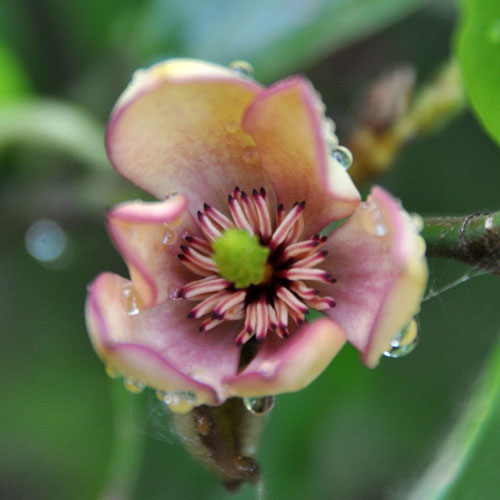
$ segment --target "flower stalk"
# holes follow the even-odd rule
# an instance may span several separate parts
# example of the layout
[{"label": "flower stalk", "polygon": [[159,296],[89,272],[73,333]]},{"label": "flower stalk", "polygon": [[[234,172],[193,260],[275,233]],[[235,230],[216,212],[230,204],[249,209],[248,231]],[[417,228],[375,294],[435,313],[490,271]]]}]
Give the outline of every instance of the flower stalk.
[{"label": "flower stalk", "polygon": [[484,214],[471,214],[464,217],[430,217],[424,219],[424,226],[421,234],[425,238],[427,248],[426,253],[428,257],[443,257],[458,260],[478,269],[481,269],[494,274],[500,275],[500,211]]}]

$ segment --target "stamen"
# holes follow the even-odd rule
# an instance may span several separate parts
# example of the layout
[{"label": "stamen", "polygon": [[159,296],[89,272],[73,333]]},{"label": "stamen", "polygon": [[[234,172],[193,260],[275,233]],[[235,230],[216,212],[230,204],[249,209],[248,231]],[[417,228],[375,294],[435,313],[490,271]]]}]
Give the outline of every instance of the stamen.
[{"label": "stamen", "polygon": [[[335,306],[334,298],[327,296],[320,296],[318,290],[310,287],[305,281],[317,281],[323,283],[335,283],[334,279],[326,270],[314,268],[325,259],[327,252],[319,249],[327,240],[326,236],[316,235],[304,241],[300,241],[304,228],[304,216],[305,202],[296,203],[287,214],[282,203],[277,208],[274,232],[268,196],[263,187],[259,190],[253,189],[250,197],[236,186],[228,200],[231,218],[205,202],[202,212],[198,212],[199,226],[204,237],[185,235],[179,260],[194,273],[205,277],[186,284],[179,292],[178,297],[199,302],[189,313],[188,318],[199,319],[206,316],[199,326],[200,332],[206,332],[226,321],[243,321],[243,326],[236,338],[236,345],[241,346],[253,337],[260,342],[264,341],[269,331],[283,339],[290,335],[289,326],[290,319],[298,325],[302,324],[309,309],[324,310]],[[263,276],[253,274],[260,269],[265,271]]]},{"label": "stamen", "polygon": [[296,312],[305,314],[308,310],[308,307],[302,302],[288,289],[283,286],[278,286],[276,293],[277,297],[279,298],[288,306],[289,310],[295,310]]},{"label": "stamen", "polygon": [[322,251],[316,252],[303,258],[303,259],[297,261],[293,263],[293,268],[297,267],[298,268],[309,268],[314,267],[324,261],[328,253],[325,249]]},{"label": "stamen", "polygon": [[222,278],[215,276],[211,276],[204,279],[191,282],[187,285],[182,288],[180,292],[180,297],[187,299],[197,296],[220,291],[229,288],[232,284],[228,281]]},{"label": "stamen", "polygon": [[259,226],[259,231],[263,242],[267,242],[271,236],[272,232],[272,227],[270,215],[266,202],[263,196],[254,189],[252,194],[255,205],[258,218]]},{"label": "stamen", "polygon": [[181,245],[180,247],[184,254],[187,259],[197,266],[208,270],[214,273],[218,273],[218,268],[215,262],[211,258],[204,255],[198,252],[189,246]]},{"label": "stamen", "polygon": [[244,301],[247,294],[247,290],[239,290],[221,301],[213,312],[212,317],[216,317],[220,319],[224,319],[225,313],[231,309],[232,307],[236,306]]},{"label": "stamen", "polygon": [[188,235],[183,238],[189,245],[192,249],[196,250],[204,255],[209,256],[212,252],[211,245],[207,241],[197,237]]},{"label": "stamen", "polygon": [[234,198],[230,195],[228,198],[229,206],[231,214],[236,225],[239,229],[243,229],[248,231],[252,235],[254,235],[254,231],[251,225],[248,221],[239,202],[236,198]]},{"label": "stamen", "polygon": [[185,255],[179,253],[178,257],[185,267],[186,267],[194,273],[201,276],[212,276],[213,272],[201,267],[196,265],[190,261],[189,261]]},{"label": "stamen", "polygon": [[222,233],[219,231],[209,217],[208,217],[200,211],[197,212],[198,218],[200,224],[200,228],[207,239],[213,242],[214,241],[221,236]]},{"label": "stamen", "polygon": [[302,202],[295,205],[292,209],[286,216],[277,228],[274,233],[269,243],[271,250],[275,250],[285,239],[288,233],[297,219],[298,219],[303,212],[305,206],[305,202]]},{"label": "stamen", "polygon": [[335,283],[336,280],[327,272],[323,270],[319,269],[297,268],[292,268],[290,269],[282,270],[277,273],[278,276],[291,280],[306,280],[319,281],[325,283]]},{"label": "stamen", "polygon": [[218,210],[205,203],[204,208],[205,214],[215,223],[219,225],[222,230],[227,230],[235,227],[232,221]]}]

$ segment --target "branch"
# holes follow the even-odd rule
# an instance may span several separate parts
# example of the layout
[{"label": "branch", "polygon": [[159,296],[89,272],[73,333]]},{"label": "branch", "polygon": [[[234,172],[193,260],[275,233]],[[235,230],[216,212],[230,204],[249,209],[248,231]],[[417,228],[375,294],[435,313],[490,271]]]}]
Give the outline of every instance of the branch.
[{"label": "branch", "polygon": [[422,233],[427,245],[427,256],[451,258],[465,263],[475,268],[484,270],[488,272],[500,275],[500,211],[487,214],[473,214],[463,217],[439,217],[425,218]]}]

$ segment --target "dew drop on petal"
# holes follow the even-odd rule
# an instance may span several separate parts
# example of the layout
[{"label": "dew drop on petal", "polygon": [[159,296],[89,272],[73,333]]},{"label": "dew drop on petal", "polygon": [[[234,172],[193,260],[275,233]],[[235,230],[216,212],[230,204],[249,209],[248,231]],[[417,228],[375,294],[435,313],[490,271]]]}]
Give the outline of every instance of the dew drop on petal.
[{"label": "dew drop on petal", "polygon": [[194,392],[188,391],[168,392],[170,391],[157,391],[156,395],[158,399],[164,403],[168,408],[174,412],[179,413],[185,413],[191,410],[195,406],[197,402],[196,395]]},{"label": "dew drop on petal", "polygon": [[255,415],[264,415],[268,413],[273,409],[275,402],[275,396],[266,396],[264,397],[247,397],[243,398],[243,403],[246,409],[251,413]]},{"label": "dew drop on petal", "polygon": [[384,352],[384,356],[392,358],[398,358],[406,356],[412,352],[418,343],[419,337],[419,330],[417,321],[414,317],[398,334],[391,343],[391,348]]},{"label": "dew drop on petal", "polygon": [[165,245],[171,245],[176,242],[177,237],[177,233],[167,224],[165,224],[165,232],[163,237],[162,242]]},{"label": "dew drop on petal", "polygon": [[493,229],[494,223],[494,217],[495,216],[491,215],[485,220],[484,225],[484,226],[486,230],[490,230]]},{"label": "dew drop on petal", "polygon": [[252,146],[247,146],[243,151],[243,158],[244,162],[248,164],[252,164],[258,162],[260,158],[259,152],[258,152],[257,148],[256,148]]},{"label": "dew drop on petal", "polygon": [[241,76],[249,78],[253,77],[254,73],[254,70],[252,66],[247,61],[241,60],[235,60],[229,64],[229,68]]},{"label": "dew drop on petal", "polygon": [[116,379],[120,377],[121,375],[121,373],[119,372],[114,368],[110,365],[106,365],[105,367],[105,371],[108,376],[114,379]]},{"label": "dew drop on petal", "polygon": [[125,378],[124,381],[124,386],[128,391],[132,393],[137,394],[143,391],[146,385],[138,381],[133,380],[129,378]]},{"label": "dew drop on petal", "polygon": [[178,193],[176,192],[170,192],[166,194],[165,199],[166,200],[168,200],[178,195]]},{"label": "dew drop on petal", "polygon": [[228,122],[225,127],[227,132],[231,134],[232,134],[236,133],[239,129],[239,123],[236,121],[230,121],[232,122]]},{"label": "dew drop on petal", "polygon": [[381,237],[386,235],[387,231],[384,221],[382,213],[375,203],[372,201],[367,201],[362,204],[361,208],[363,211],[362,215],[363,219],[363,224],[366,230],[371,234]]},{"label": "dew drop on petal", "polygon": [[138,315],[140,311],[137,304],[137,299],[135,295],[133,290],[133,286],[131,282],[127,282],[123,287],[123,294],[127,302],[127,312],[129,316],[133,316]]},{"label": "dew drop on petal", "polygon": [[353,160],[352,154],[349,149],[343,146],[336,146],[332,151],[332,156],[335,161],[346,170],[350,168],[352,164]]}]

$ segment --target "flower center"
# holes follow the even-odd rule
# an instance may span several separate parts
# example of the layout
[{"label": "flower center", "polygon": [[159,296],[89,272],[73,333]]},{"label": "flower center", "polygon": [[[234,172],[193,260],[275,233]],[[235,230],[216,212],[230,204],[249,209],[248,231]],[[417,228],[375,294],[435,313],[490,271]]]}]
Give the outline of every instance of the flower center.
[{"label": "flower center", "polygon": [[219,274],[234,284],[236,288],[245,288],[251,285],[257,285],[262,283],[266,278],[267,260],[269,256],[270,252],[269,248],[261,245],[257,236],[250,235],[246,230],[240,229],[228,229],[212,244],[214,252],[213,258],[219,270]]},{"label": "flower center", "polygon": [[315,267],[325,259],[327,252],[321,249],[328,238],[316,234],[309,239],[301,240],[304,224],[302,220],[306,202],[296,203],[287,213],[282,203],[278,207],[273,221],[266,192],[262,187],[260,191],[254,189],[251,197],[236,187],[228,199],[230,218],[206,203],[198,215],[199,228],[204,237],[186,235],[179,256],[182,263],[193,272],[204,278],[185,284],[178,297],[199,302],[190,312],[188,317],[197,319],[207,316],[201,323],[200,332],[208,331],[225,321],[245,320],[243,326],[236,339],[237,345],[242,345],[253,337],[262,342],[270,330],[282,338],[289,336],[289,320],[298,325],[302,324],[309,309],[324,310],[335,306],[335,301],[330,297],[320,295],[318,290],[309,286],[306,282],[334,283],[335,279],[326,271]]}]

